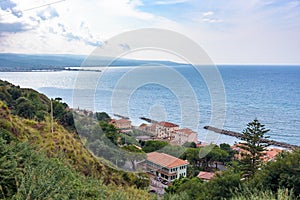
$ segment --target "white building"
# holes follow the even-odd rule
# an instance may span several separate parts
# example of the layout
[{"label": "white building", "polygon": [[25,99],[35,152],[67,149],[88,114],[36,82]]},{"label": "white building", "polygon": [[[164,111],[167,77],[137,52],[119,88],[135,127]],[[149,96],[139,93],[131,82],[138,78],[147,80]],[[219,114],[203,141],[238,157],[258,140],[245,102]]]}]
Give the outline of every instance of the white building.
[{"label": "white building", "polygon": [[184,129],[180,129],[176,131],[174,140],[176,144],[181,145],[182,145],[187,142],[193,142],[197,144],[198,142],[198,136],[197,132],[192,131],[191,129],[185,128]]},{"label": "white building", "polygon": [[160,178],[169,182],[171,182],[181,177],[186,177],[187,175],[187,168],[188,162],[170,155],[164,153],[152,152],[147,154],[146,164],[146,168],[147,172],[152,174]]},{"label": "white building", "polygon": [[157,138],[162,139],[168,139],[166,138],[170,139],[176,136],[174,136],[174,135],[179,128],[179,125],[174,124],[169,122],[160,122],[156,124],[156,129],[155,134]]}]

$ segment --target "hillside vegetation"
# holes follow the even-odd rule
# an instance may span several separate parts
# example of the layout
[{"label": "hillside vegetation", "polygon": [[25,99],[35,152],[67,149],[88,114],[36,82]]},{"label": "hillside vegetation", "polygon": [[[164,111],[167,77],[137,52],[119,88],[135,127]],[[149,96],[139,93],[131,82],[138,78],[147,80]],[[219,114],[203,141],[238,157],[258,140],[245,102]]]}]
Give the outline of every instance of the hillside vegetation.
[{"label": "hillside vegetation", "polygon": [[147,188],[149,180],[145,174],[137,174],[120,171],[107,165],[88,151],[79,139],[75,129],[72,114],[66,104],[60,102],[60,99],[52,100],[54,118],[53,133],[51,129],[50,106],[51,100],[44,95],[30,89],[22,89],[9,83],[4,81],[0,81],[0,143],[1,147],[0,170],[0,198],[27,199],[102,199],[106,198],[113,199],[133,199],[133,194],[135,199],[146,199],[153,198],[145,191],[134,188]]}]

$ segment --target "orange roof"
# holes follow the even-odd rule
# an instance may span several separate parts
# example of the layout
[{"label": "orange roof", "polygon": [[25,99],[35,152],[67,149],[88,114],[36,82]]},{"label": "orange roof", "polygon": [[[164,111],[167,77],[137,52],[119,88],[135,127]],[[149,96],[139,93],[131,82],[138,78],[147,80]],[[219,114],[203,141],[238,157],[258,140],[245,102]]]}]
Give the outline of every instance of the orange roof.
[{"label": "orange roof", "polygon": [[188,128],[182,128],[184,129],[180,129],[177,131],[187,135],[192,135],[190,134],[197,133]]},{"label": "orange roof", "polygon": [[148,160],[161,166],[169,168],[178,167],[178,166],[187,165],[188,163],[188,162],[170,155],[164,153],[152,152],[147,154],[147,160]]},{"label": "orange roof", "polygon": [[215,175],[215,173],[214,172],[210,172],[200,171],[198,175],[197,176],[198,178],[206,180],[211,180]]},{"label": "orange roof", "polygon": [[179,127],[179,125],[168,122],[165,122],[164,121],[157,123],[161,126],[168,127]]},{"label": "orange roof", "polygon": [[282,152],[282,150],[277,148],[270,148],[269,150],[268,148],[266,152],[265,150],[265,156],[263,157],[264,161],[266,161],[273,160],[276,156],[278,154],[281,152]]},{"label": "orange roof", "polygon": [[143,123],[138,127],[147,127],[148,125],[144,123]]}]

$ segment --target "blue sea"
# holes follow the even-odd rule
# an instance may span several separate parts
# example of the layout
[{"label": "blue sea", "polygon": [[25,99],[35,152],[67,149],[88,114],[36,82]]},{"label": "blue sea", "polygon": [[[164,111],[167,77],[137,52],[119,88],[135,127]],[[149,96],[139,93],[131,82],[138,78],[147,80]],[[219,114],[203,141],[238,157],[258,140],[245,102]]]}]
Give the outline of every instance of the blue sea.
[{"label": "blue sea", "polygon": [[[256,117],[269,130],[268,135],[274,140],[300,145],[300,67],[294,66],[218,66],[216,71],[207,78],[200,73],[192,66],[184,65],[182,66],[156,67],[143,66],[139,67],[111,67],[100,72],[92,71],[67,71],[45,72],[0,72],[0,79],[6,80],[22,87],[34,88],[52,98],[60,97],[72,107],[97,111],[105,111],[112,115],[114,113],[128,116],[136,126],[144,122],[138,118],[143,116],[160,121],[169,121],[184,127],[191,128],[199,133],[199,140],[208,142],[223,143],[221,142],[234,143],[237,139],[226,136],[219,136],[203,129],[203,126],[217,124],[220,128],[240,132],[246,128],[247,123],[253,121]],[[222,121],[224,120],[224,124],[214,123],[215,119]]]}]

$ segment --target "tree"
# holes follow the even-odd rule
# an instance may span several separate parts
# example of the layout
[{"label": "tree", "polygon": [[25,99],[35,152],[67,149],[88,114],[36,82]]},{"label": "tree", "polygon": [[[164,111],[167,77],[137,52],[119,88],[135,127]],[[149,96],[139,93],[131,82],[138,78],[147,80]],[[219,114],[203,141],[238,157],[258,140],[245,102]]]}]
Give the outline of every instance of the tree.
[{"label": "tree", "polygon": [[21,117],[27,118],[29,119],[33,119],[36,113],[35,107],[34,106],[31,101],[24,97],[21,97],[17,99],[16,104],[16,113]]},{"label": "tree", "polygon": [[96,117],[98,121],[102,121],[109,122],[111,119],[109,115],[105,112],[96,112]]},{"label": "tree", "polygon": [[148,153],[159,150],[160,149],[161,149],[167,145],[168,145],[168,143],[164,141],[146,141],[144,146],[143,149],[144,152]]},{"label": "tree", "polygon": [[140,149],[138,148],[134,145],[126,145],[128,146],[124,146],[120,149],[124,150],[123,155],[126,159],[130,161],[132,165],[132,170],[135,171],[136,169],[136,167],[135,162],[141,160],[145,159],[146,158],[146,154]]},{"label": "tree", "polygon": [[188,197],[188,198],[185,199],[197,199],[203,194],[201,194],[203,190],[204,185],[205,185],[202,180],[197,177],[195,177],[190,179],[186,178],[183,178],[177,179],[173,182],[171,186],[167,187],[165,190],[167,194],[179,194],[185,192]]},{"label": "tree", "polygon": [[223,150],[217,146],[216,146],[208,153],[207,157],[209,158],[209,162],[215,164],[215,168],[218,169],[218,162],[224,162],[229,156],[229,154],[224,150]]},{"label": "tree", "polygon": [[196,148],[197,147],[195,142],[186,142],[181,146],[188,148]]},{"label": "tree", "polygon": [[233,195],[234,192],[237,192],[240,187],[241,183],[240,176],[238,173],[234,173],[234,172],[230,170],[226,170],[221,173],[217,173],[214,178],[207,183],[204,188],[202,188],[203,192],[203,196],[198,199],[211,200],[213,200],[230,199]]},{"label": "tree", "polygon": [[225,151],[228,153],[228,157],[223,161],[227,163],[231,161],[235,154],[237,154],[237,151],[232,149],[229,144],[223,143],[221,144],[220,145],[220,149],[224,150]]},{"label": "tree", "polygon": [[284,151],[276,156],[276,161],[272,162],[269,162],[265,165],[262,168],[256,175],[253,181],[255,186],[259,186],[263,189],[269,189],[274,192],[277,192],[278,189],[288,189],[288,191],[293,190],[294,194],[300,199],[300,164],[299,166],[300,160],[300,150],[295,148],[292,152],[288,152]]},{"label": "tree", "polygon": [[247,124],[247,128],[241,133],[243,134],[241,139],[245,141],[245,143],[240,143],[239,146],[242,151],[241,169],[243,177],[248,178],[252,178],[257,170],[260,166],[262,162],[262,157],[266,148],[266,147],[270,145],[263,140],[269,137],[265,136],[265,135],[269,130],[270,129],[265,129],[263,125],[256,119],[252,122]]}]

